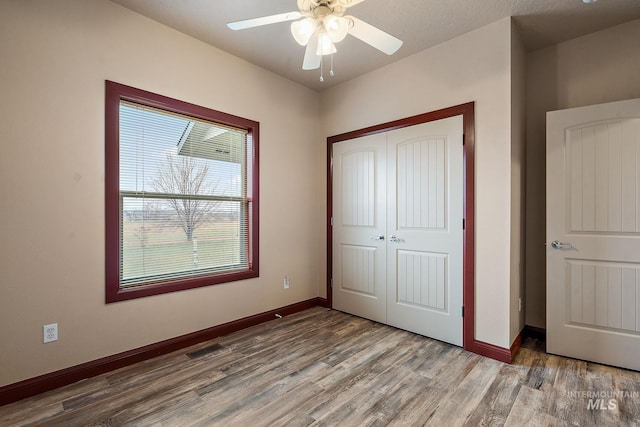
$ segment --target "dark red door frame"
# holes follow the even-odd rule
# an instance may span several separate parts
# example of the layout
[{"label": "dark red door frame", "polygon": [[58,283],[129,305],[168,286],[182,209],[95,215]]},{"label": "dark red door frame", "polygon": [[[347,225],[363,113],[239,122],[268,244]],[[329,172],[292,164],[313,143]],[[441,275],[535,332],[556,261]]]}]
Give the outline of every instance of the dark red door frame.
[{"label": "dark red door frame", "polygon": [[332,199],[333,182],[332,173],[332,166],[333,144],[344,141],[384,132],[460,115],[463,115],[463,140],[464,148],[463,152],[464,184],[464,218],[465,226],[463,234],[463,308],[464,312],[463,325],[463,349],[483,354],[483,350],[477,348],[474,336],[475,325],[474,318],[475,265],[474,242],[474,157],[475,133],[474,102],[463,104],[357,130],[333,136],[327,137],[327,264],[327,305],[332,308],[332,288],[331,284],[332,270],[332,228],[331,219],[333,214]]}]

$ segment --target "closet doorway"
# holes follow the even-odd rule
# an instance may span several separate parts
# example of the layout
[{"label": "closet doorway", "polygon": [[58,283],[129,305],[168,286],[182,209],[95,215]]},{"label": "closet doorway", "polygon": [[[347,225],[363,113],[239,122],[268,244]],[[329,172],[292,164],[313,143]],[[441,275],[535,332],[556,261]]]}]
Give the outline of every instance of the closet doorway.
[{"label": "closet doorway", "polygon": [[[460,346],[465,343],[469,327],[473,331],[473,304],[468,302],[473,296],[473,194],[467,192],[469,173],[474,168],[467,158],[473,149],[469,129],[473,130],[473,103],[459,106],[329,138],[329,241],[328,298],[333,308]],[[473,189],[473,174],[470,182]]]}]

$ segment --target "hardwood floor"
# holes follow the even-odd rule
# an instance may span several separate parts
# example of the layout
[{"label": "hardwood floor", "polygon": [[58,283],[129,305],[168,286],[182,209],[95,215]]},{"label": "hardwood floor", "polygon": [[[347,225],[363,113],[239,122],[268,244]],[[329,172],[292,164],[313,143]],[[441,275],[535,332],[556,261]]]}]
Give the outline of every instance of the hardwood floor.
[{"label": "hardwood floor", "polygon": [[468,425],[553,426],[557,425],[610,426],[640,425],[640,373],[544,354],[543,343],[527,338],[512,366],[479,356],[450,345],[339,312],[318,307],[266,323],[204,343],[8,405],[0,407],[0,425],[93,426],[190,426],[194,425],[255,426],[361,426]]}]

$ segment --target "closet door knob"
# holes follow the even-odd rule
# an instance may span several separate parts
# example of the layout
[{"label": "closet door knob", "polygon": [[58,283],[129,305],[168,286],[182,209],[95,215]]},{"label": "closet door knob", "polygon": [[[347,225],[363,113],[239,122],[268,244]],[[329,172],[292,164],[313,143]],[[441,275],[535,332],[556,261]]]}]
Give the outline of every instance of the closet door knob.
[{"label": "closet door knob", "polygon": [[573,245],[570,243],[564,243],[557,240],[556,240],[551,243],[552,248],[557,249],[573,249]]}]

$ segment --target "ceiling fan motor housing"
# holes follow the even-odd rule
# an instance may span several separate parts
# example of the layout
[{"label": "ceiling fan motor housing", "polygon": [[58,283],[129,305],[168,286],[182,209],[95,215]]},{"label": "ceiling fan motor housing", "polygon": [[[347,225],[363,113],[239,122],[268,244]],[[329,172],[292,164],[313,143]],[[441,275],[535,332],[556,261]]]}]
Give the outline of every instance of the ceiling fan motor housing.
[{"label": "ceiling fan motor housing", "polygon": [[343,16],[351,0],[297,0],[297,5],[300,12],[305,16],[313,18],[319,18],[319,19],[332,14],[336,16]]}]

